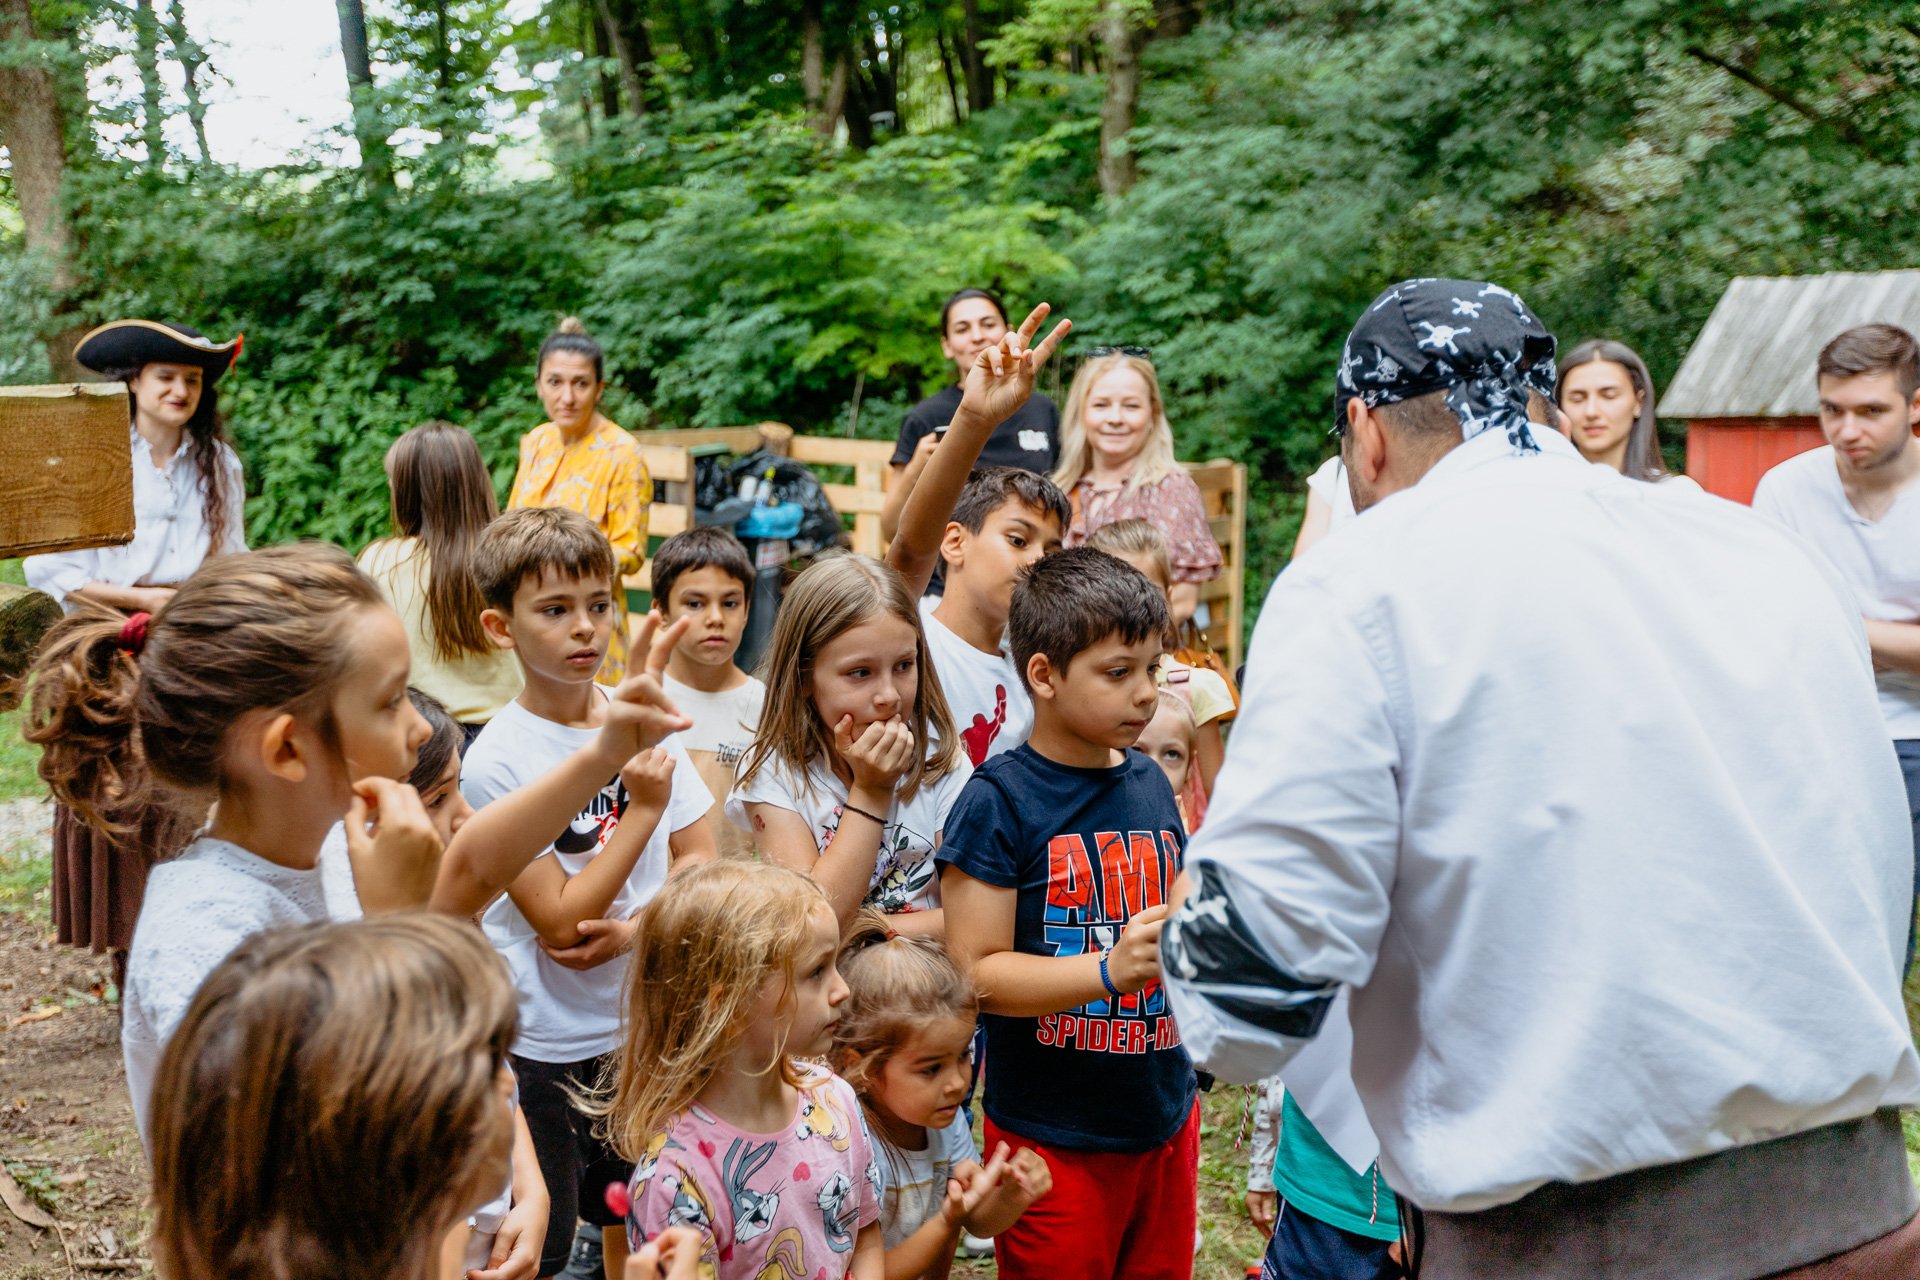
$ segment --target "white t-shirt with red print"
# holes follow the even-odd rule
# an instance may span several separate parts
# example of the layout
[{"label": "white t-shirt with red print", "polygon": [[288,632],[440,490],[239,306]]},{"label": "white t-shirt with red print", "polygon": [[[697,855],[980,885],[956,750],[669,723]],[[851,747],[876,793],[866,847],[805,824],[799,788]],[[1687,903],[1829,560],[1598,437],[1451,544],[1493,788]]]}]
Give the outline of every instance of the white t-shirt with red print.
[{"label": "white t-shirt with red print", "polygon": [[930,597],[921,600],[921,616],[929,653],[971,763],[975,766],[1026,741],[1033,724],[1032,703],[1005,642],[997,653],[985,653],[962,639],[933,614],[940,600]]}]

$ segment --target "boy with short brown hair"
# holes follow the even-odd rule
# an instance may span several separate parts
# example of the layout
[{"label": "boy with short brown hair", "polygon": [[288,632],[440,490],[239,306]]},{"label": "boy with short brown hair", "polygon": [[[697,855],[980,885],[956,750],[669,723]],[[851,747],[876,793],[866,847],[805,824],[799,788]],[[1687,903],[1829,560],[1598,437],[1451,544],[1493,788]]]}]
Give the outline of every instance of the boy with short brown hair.
[{"label": "boy with short brown hair", "polygon": [[1158,940],[1168,892],[1183,863],[1186,839],[1169,781],[1155,762],[1130,749],[1157,708],[1155,668],[1171,625],[1165,599],[1139,572],[1103,552],[1082,548],[1046,557],[1029,569],[1013,594],[1009,623],[1012,651],[1034,700],[1034,725],[1026,743],[979,766],[952,809],[939,853],[949,948],[982,992],[990,1068],[985,1077],[986,1142],[1035,1148],[1054,1171],[1054,1190],[995,1241],[999,1273],[1004,1278],[1189,1274],[1192,1265],[1199,1143],[1195,1076],[1160,986]]}]

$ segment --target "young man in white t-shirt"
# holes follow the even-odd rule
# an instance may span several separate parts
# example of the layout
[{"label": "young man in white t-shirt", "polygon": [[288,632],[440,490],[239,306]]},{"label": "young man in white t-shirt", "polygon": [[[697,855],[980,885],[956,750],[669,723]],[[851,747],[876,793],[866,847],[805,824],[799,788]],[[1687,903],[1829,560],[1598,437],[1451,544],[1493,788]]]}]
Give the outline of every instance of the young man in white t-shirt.
[{"label": "young man in white t-shirt", "polygon": [[[1754,496],[1753,508],[1794,530],[1826,558],[1853,593],[1862,614],[1875,670],[1881,710],[1903,771],[1917,842],[1920,838],[1920,448],[1913,436],[1920,419],[1920,345],[1908,331],[1888,324],[1869,324],[1843,332],[1821,351],[1817,364],[1821,426],[1829,444],[1778,464],[1762,478]],[[1920,875],[1915,876],[1916,903],[1920,903]]]},{"label": "young man in white t-shirt", "polygon": [[734,662],[748,618],[755,569],[743,545],[731,534],[718,528],[697,528],[666,538],[652,560],[652,587],[655,606],[667,621],[690,620],[669,658],[663,685],[676,707],[694,723],[680,738],[708,790],[716,797],[709,819],[722,857],[745,857],[753,851],[749,834],[724,819],[723,804],[733,785],[735,768],[754,737],[766,699],[764,683],[740,670]]},{"label": "young man in white t-shirt", "polygon": [[[578,1218],[602,1228],[609,1277],[618,1275],[626,1253],[623,1219],[603,1202],[604,1189],[632,1172],[600,1138],[569,1095],[594,1088],[620,1040],[621,993],[636,914],[673,871],[716,856],[705,814],[713,801],[684,749],[673,737],[621,764],[567,821],[570,803],[529,842],[527,866],[482,916],[482,928],[510,967],[521,1002],[521,1023],[512,1056],[521,1102],[552,1205],[539,1274],[554,1276],[566,1267]],[[489,525],[477,544],[472,570],[487,603],[481,622],[492,643],[515,654],[525,678],[523,691],[491,720],[465,754],[461,790],[475,810],[538,784],[594,746],[608,717],[608,692],[594,682],[613,630],[614,553],[604,534],[582,515],[557,508],[529,508],[508,512]]]}]

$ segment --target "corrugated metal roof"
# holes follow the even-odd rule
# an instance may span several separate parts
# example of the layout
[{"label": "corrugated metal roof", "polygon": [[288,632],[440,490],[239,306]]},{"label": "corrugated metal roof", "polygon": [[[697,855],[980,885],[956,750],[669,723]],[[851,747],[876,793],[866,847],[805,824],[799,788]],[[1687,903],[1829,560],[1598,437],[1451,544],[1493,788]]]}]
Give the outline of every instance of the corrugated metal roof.
[{"label": "corrugated metal roof", "polygon": [[1920,269],[1866,273],[1837,273],[1800,277],[1737,277],[1730,283],[1657,407],[1662,418],[1775,417],[1810,416],[1818,413],[1815,365],[1820,348],[1844,330],[1865,323],[1887,321],[1920,334]]}]

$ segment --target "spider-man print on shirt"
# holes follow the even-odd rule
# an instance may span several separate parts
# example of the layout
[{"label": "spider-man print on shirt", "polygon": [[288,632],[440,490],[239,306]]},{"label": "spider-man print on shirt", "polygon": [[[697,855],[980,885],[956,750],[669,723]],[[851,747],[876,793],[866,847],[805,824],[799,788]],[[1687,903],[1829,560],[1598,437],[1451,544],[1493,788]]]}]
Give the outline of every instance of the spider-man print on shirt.
[{"label": "spider-man print on shirt", "polygon": [[554,851],[566,854],[597,853],[612,835],[627,807],[629,796],[623,781],[618,776],[596,793],[553,842]]}]

